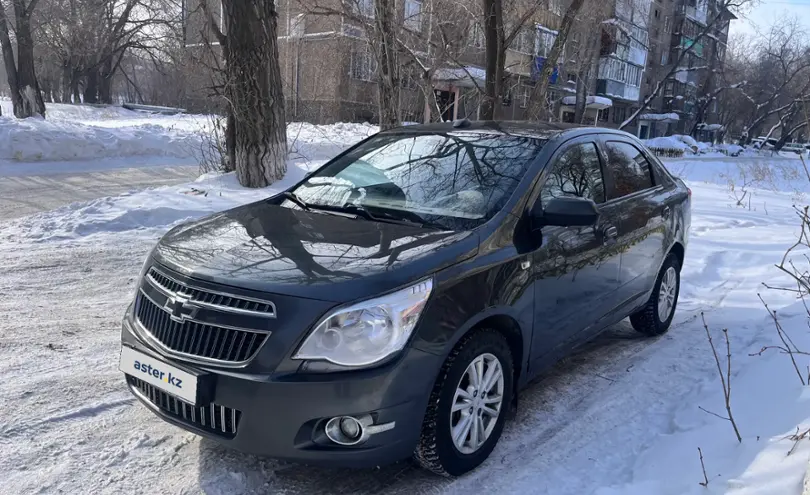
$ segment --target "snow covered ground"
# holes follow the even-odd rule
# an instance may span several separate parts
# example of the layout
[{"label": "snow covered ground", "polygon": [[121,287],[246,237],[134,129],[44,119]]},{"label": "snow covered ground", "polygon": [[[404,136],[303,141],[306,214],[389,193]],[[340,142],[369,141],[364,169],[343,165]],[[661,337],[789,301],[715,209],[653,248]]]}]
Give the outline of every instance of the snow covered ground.
[{"label": "snow covered ground", "polygon": [[[162,423],[130,396],[117,369],[119,320],[131,298],[142,259],[162,232],[178,222],[263,197],[293,182],[332,153],[373,131],[370,126],[348,124],[332,126],[290,126],[295,151],[286,180],[266,190],[248,191],[238,187],[231,176],[208,175],[195,182],[80,203],[0,224],[0,378],[0,493],[114,493],[150,491],[180,493],[530,493],[562,495],[636,495],[716,493],[798,495],[810,454],[808,439],[795,444],[787,436],[810,427],[809,390],[800,383],[788,357],[772,350],[751,357],[764,346],[781,343],[757,293],[777,310],[781,324],[800,349],[810,350],[806,308],[789,293],[762,288],[786,283],[774,266],[800,230],[792,205],[807,204],[810,184],[800,161],[780,158],[700,159],[669,161],[668,168],[687,178],[693,193],[692,233],[683,270],[680,306],[670,333],[658,339],[642,339],[624,322],[561,363],[522,394],[518,417],[509,423],[491,459],[477,471],[456,480],[436,478],[405,463],[370,471],[320,470],[236,453]],[[716,343],[723,343],[721,329],[728,329],[732,359],[732,406],[744,441],[738,444],[729,423],[698,408],[724,415],[722,388],[699,314],[703,311]],[[704,487],[698,448],[702,450],[709,484]],[[799,369],[806,374],[807,356],[799,356]],[[96,114],[72,119],[100,120]]]}]

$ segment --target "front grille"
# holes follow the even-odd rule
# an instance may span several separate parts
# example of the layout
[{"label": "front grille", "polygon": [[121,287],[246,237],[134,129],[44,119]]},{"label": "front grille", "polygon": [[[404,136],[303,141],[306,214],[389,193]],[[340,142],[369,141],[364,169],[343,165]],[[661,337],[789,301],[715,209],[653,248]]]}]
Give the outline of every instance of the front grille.
[{"label": "front grille", "polygon": [[171,319],[169,313],[157,305],[141,292],[137,298],[135,314],[143,327],[166,348],[174,352],[196,357],[233,363],[243,362],[252,358],[268,337],[268,333],[236,329],[204,324],[189,320],[179,322]]},{"label": "front grille", "polygon": [[195,303],[202,304],[208,307],[220,308],[226,311],[233,311],[241,313],[254,313],[268,317],[275,317],[275,307],[272,302],[254,299],[191,287],[167,276],[153,267],[148,272],[147,277],[156,287],[161,288],[165,292],[182,295]]},{"label": "front grille", "polygon": [[227,438],[235,437],[241,417],[241,411],[212,403],[208,406],[197,407],[189,404],[167,393],[140,379],[127,375],[127,381],[141,396],[166,413],[179,421]]},{"label": "front grille", "polygon": [[146,333],[162,351],[184,359],[228,366],[239,366],[251,360],[269,337],[268,321],[276,318],[276,306],[269,301],[207,289],[181,281],[152,266],[144,278],[136,299],[135,316]]}]

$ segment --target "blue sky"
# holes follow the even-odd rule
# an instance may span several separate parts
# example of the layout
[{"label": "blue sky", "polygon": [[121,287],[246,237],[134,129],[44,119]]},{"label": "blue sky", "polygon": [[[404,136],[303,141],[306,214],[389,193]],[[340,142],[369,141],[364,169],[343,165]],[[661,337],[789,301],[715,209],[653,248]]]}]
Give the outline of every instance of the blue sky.
[{"label": "blue sky", "polygon": [[801,19],[806,26],[810,29],[810,0],[761,0],[757,6],[747,12],[744,16],[740,16],[739,20],[733,22],[730,29],[732,33],[737,32],[754,33],[757,25],[763,30],[775,22],[785,14]]}]

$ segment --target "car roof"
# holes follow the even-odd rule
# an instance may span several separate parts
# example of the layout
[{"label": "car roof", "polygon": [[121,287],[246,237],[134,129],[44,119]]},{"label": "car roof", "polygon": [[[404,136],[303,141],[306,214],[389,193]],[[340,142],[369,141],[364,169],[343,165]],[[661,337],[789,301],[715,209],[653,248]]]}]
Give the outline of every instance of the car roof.
[{"label": "car roof", "polygon": [[614,129],[579,125],[580,124],[534,122],[524,121],[479,121],[460,119],[460,120],[436,123],[408,125],[383,131],[385,133],[439,133],[465,131],[487,131],[506,134],[530,135],[538,138],[551,139],[564,135],[568,137],[574,137],[598,133],[607,133],[627,136],[631,136],[628,133]]}]

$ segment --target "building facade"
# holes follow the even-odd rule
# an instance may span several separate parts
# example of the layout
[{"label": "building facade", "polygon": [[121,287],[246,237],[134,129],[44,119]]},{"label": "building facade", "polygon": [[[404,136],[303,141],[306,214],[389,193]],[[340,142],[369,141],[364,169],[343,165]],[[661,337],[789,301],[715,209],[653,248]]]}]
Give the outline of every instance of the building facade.
[{"label": "building facade", "polygon": [[[676,133],[689,133],[697,123],[707,130],[715,127],[716,103],[705,96],[713,91],[712,68],[724,61],[730,13],[705,36],[695,42],[698,33],[717,14],[718,0],[614,0],[591,11],[582,13],[553,72],[547,98],[552,117],[563,121],[617,127],[634,113],[659,82],[664,86],[645,112],[624,129],[645,138]],[[279,52],[288,120],[320,123],[347,121],[377,121],[377,61],[366,31],[374,24],[374,0],[277,0]],[[424,122],[437,119],[478,118],[485,81],[485,47],[479,2],[433,0],[428,13],[422,0],[397,0],[396,17],[411,53],[399,55],[402,69],[400,104],[403,121]],[[565,6],[561,0],[551,0],[546,7],[536,11],[517,33],[504,55],[505,69],[503,96],[496,106],[496,119],[526,120],[526,109],[539,73],[555,41]],[[213,39],[198,2],[206,1],[210,12],[220,12],[219,0],[186,0],[193,8],[183,7],[187,46],[194,46]],[[665,78],[682,51],[690,48],[680,70]],[[584,102],[584,112],[576,113],[576,102]],[[505,16],[522,17],[516,13],[505,12]],[[507,30],[513,19],[505,20]]]}]

